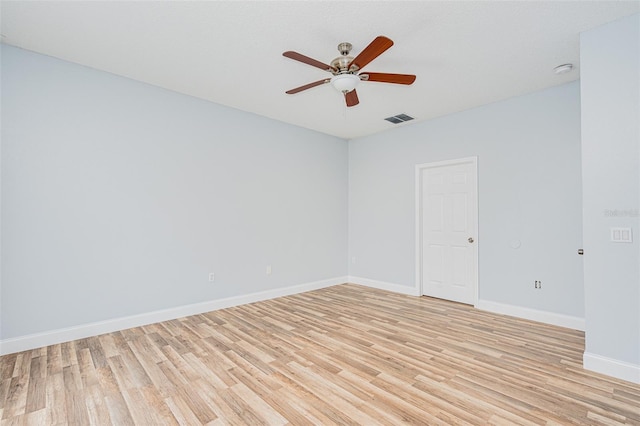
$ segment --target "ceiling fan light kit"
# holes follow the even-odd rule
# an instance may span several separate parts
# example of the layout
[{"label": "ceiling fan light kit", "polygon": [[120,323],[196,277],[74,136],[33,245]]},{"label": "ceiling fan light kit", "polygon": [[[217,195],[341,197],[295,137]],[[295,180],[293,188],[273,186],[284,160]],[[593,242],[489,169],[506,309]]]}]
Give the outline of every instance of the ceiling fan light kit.
[{"label": "ceiling fan light kit", "polygon": [[340,43],[337,48],[341,55],[333,60],[329,65],[293,51],[284,52],[283,56],[299,61],[331,73],[333,77],[311,83],[286,91],[287,94],[294,94],[329,82],[337,90],[343,93],[348,107],[357,105],[359,101],[355,88],[360,81],[380,82],[409,85],[415,81],[416,76],[405,74],[373,73],[357,74],[361,69],[376,58],[393,45],[393,41],[384,36],[377,36],[357,57],[348,56],[353,46],[347,42]]},{"label": "ceiling fan light kit", "polygon": [[343,93],[349,92],[355,89],[361,78],[355,75],[346,73],[348,74],[342,74],[334,75],[331,79],[331,83],[335,89]]}]

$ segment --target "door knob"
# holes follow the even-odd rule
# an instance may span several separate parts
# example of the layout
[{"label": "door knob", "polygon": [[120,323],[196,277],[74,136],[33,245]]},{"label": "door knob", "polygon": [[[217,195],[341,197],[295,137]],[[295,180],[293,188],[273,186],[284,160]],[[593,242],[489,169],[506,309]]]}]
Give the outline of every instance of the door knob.
[{"label": "door knob", "polygon": [[471,237],[469,237],[468,240],[469,243],[473,243],[474,241],[475,240]]},{"label": "door knob", "polygon": [[583,249],[578,249],[578,253],[579,255],[583,255],[584,253]]}]

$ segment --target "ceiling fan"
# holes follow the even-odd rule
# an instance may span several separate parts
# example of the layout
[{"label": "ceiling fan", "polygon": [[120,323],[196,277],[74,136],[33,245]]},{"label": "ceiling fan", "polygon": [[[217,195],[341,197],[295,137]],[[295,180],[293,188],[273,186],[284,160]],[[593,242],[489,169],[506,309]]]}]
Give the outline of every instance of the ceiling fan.
[{"label": "ceiling fan", "polygon": [[353,45],[347,42],[339,43],[338,49],[342,56],[335,58],[329,65],[293,51],[287,51],[282,54],[284,56],[324,70],[330,72],[333,76],[286,91],[287,94],[293,94],[324,84],[330,83],[338,90],[344,94],[347,107],[358,105],[359,101],[355,88],[360,81],[380,82],[410,85],[415,81],[416,75],[367,72],[359,74],[359,71],[393,45],[393,41],[384,36],[378,36],[361,52],[355,58],[349,55]]}]

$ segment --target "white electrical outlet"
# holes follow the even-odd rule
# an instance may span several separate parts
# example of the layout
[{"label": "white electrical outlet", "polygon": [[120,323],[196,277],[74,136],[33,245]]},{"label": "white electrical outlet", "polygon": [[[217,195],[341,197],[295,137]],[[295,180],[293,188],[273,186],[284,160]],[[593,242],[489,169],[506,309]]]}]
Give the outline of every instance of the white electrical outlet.
[{"label": "white electrical outlet", "polygon": [[210,272],[208,277],[208,281],[210,282],[214,282],[215,280],[215,274],[212,272]]},{"label": "white electrical outlet", "polygon": [[271,265],[268,265],[266,268],[266,273],[267,275],[271,275],[272,271],[272,269]]}]

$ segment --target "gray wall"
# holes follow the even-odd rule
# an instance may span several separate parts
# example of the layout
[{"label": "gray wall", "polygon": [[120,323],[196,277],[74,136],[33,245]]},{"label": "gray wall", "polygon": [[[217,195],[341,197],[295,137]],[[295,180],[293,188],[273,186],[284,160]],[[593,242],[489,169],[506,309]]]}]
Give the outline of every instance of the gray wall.
[{"label": "gray wall", "polygon": [[[580,95],[578,82],[568,84],[421,123],[349,142],[349,257],[355,257],[355,264],[350,263],[350,275],[406,286],[415,286],[415,198],[414,169],[416,164],[473,156],[478,156],[479,184],[479,299],[583,318],[584,307],[582,259],[576,254],[582,243],[581,231]],[[533,289],[535,279],[543,282],[542,290]],[[510,243],[519,240],[521,247],[513,250]]]},{"label": "gray wall", "polygon": [[[2,236],[1,339],[9,338],[200,302],[345,276],[347,272],[347,145],[345,141],[23,50],[2,45]],[[208,272],[215,272],[215,283],[208,283]],[[273,274],[266,276],[266,265],[272,265]]]},{"label": "gray wall", "polygon": [[[586,315],[586,353],[635,365],[637,382],[640,382],[640,212],[640,42],[640,15],[635,15],[587,32],[581,35],[582,93],[582,109],[584,228],[584,260]],[[610,227],[632,228],[634,241],[630,243],[615,243],[610,241]]]}]

